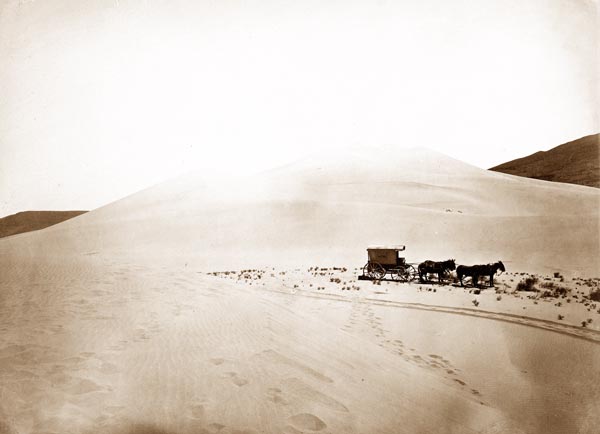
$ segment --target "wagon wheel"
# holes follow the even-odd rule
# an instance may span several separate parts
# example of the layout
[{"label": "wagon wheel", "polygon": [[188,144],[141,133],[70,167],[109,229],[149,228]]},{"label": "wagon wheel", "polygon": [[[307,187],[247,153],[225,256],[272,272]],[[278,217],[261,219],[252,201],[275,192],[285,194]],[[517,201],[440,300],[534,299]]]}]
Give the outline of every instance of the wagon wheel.
[{"label": "wagon wheel", "polygon": [[386,272],[385,268],[380,264],[378,263],[373,262],[369,262],[365,267],[365,274],[369,277],[373,279],[380,280],[385,276]]},{"label": "wagon wheel", "polygon": [[406,270],[409,276],[408,280],[411,281],[415,280],[419,278],[419,274],[417,269],[412,265],[408,265],[406,268]]},{"label": "wagon wheel", "polygon": [[410,266],[405,266],[407,267],[401,267],[393,270],[392,274],[392,278],[396,281],[398,281],[407,282],[411,280]]}]

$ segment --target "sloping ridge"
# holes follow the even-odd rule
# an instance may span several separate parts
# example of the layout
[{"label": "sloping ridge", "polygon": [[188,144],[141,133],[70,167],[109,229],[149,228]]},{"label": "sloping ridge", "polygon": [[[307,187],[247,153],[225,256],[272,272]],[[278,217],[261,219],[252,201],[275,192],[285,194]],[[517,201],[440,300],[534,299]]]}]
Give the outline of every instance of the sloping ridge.
[{"label": "sloping ridge", "polygon": [[407,150],[364,148],[347,152],[319,154],[280,169],[253,176],[209,179],[202,173],[189,174],[150,188],[66,222],[37,233],[16,235],[0,242],[0,254],[31,254],[61,257],[68,255],[99,255],[128,257],[135,261],[177,262],[210,271],[260,266],[333,264],[362,267],[367,244],[407,244],[406,258],[412,261],[455,258],[460,263],[485,263],[502,259],[509,267],[529,270],[549,267],[556,271],[597,269],[599,256],[598,211],[600,203],[600,191],[580,186],[537,181],[483,170],[435,152],[422,149]]},{"label": "sloping ridge", "polygon": [[62,222],[78,216],[88,211],[25,211],[0,218],[0,238],[27,232],[39,230]]},{"label": "sloping ridge", "polygon": [[549,181],[576,184],[600,188],[600,134],[593,134],[558,146],[547,151],[539,151],[528,156],[510,161],[491,168],[490,170],[508,174]]}]

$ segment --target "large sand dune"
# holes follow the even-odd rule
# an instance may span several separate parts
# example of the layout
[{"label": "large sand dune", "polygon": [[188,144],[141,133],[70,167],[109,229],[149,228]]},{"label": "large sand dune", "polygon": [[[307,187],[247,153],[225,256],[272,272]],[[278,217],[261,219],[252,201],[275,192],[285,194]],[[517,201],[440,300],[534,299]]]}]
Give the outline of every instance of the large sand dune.
[{"label": "large sand dune", "polygon": [[292,264],[333,263],[363,264],[367,244],[403,243],[408,245],[407,257],[412,260],[455,258],[458,263],[483,263],[501,259],[513,270],[591,274],[600,268],[600,192],[594,188],[526,179],[479,169],[434,152],[420,149],[402,151],[374,148],[339,154],[320,155],[260,176],[209,180],[201,174],[193,174],[154,187],[37,234],[14,237],[0,244],[0,252],[22,255],[121,255],[194,265],[208,270],[269,265],[273,261]]},{"label": "large sand dune", "polygon": [[504,260],[509,270],[553,270],[588,275],[599,269],[598,189],[544,182],[484,171],[427,150],[396,152],[372,149],[318,156],[259,176],[209,181],[199,173],[172,180],[43,231],[9,237],[0,241],[0,433],[362,433],[476,432],[487,433],[595,433],[600,420],[596,405],[600,398],[599,341],[504,321],[446,311],[406,309],[399,303],[387,303],[382,291],[376,301],[359,290],[336,297],[313,297],[275,283],[249,286],[206,275],[209,270],[336,265],[356,267],[365,263],[365,245],[376,243],[406,243],[408,260],[455,257],[459,263]]}]

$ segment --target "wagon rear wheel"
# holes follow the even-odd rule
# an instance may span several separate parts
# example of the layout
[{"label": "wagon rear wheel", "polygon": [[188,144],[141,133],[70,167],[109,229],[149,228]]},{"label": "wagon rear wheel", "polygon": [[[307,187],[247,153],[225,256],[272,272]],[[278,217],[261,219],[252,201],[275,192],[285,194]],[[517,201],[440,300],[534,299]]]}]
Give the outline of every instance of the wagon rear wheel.
[{"label": "wagon rear wheel", "polygon": [[365,267],[365,273],[368,277],[372,279],[379,280],[383,278],[385,276],[386,272],[385,268],[381,265],[381,264],[373,262],[369,262]]}]

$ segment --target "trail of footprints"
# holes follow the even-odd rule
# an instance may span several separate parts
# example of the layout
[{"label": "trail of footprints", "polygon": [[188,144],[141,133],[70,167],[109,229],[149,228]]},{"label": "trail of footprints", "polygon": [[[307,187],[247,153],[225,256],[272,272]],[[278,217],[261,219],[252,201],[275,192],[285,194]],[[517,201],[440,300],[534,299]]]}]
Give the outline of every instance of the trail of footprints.
[{"label": "trail of footprints", "polygon": [[[110,377],[119,372],[119,368],[104,357],[99,357],[95,352],[82,352],[66,355],[48,346],[32,344],[19,345],[9,344],[0,350],[5,376],[0,369],[0,376],[6,393],[19,395],[26,387],[29,399],[45,401],[45,412],[32,412],[25,401],[19,404],[21,414],[31,417],[32,429],[48,432],[60,432],[64,417],[89,419],[90,415],[79,403],[87,401],[93,394],[102,394],[107,404],[94,420],[100,424],[118,415],[125,407],[113,405],[110,395],[112,390]],[[69,406],[69,413],[60,417],[50,416],[65,406]],[[102,373],[99,380],[96,375],[88,375],[93,372]]]},{"label": "trail of footprints", "polygon": [[[292,377],[283,380],[281,386],[285,391],[278,387],[271,387],[267,388],[264,395],[267,401],[279,406],[288,406],[292,401],[304,400],[318,403],[344,413],[350,411],[342,404],[329,396],[319,392],[298,378]],[[296,434],[304,432],[317,432],[327,428],[327,424],[319,417],[310,413],[300,413],[289,416],[286,420],[286,424],[281,433]],[[218,369],[222,371],[221,378],[240,388],[248,385],[249,381],[236,372],[226,369],[231,369],[229,361],[221,357],[209,358],[209,362]],[[208,433],[252,434],[256,432],[249,429],[238,430],[217,422],[211,422],[199,432]],[[191,418],[208,423],[204,401],[193,405],[188,409],[188,413]],[[255,355],[259,357],[274,357],[271,352],[268,351]]]},{"label": "trail of footprints", "polygon": [[[237,372],[231,371],[226,371],[222,373],[222,378],[227,379],[237,386],[240,387],[246,386],[249,382],[248,380],[240,376]],[[217,366],[222,366],[226,359],[221,358],[212,358],[208,360],[214,365]]]},{"label": "trail of footprints", "polygon": [[[450,379],[456,384],[464,388],[468,388],[467,383],[458,377],[460,370],[452,365],[450,361],[436,354],[420,354],[413,348],[407,348],[404,344],[402,340],[389,338],[389,330],[384,328],[381,318],[375,314],[371,305],[367,303],[356,300],[352,304],[352,306],[348,321],[341,329],[347,332],[360,331],[366,331],[373,335],[376,341],[378,346],[401,357],[401,358],[410,363],[426,369],[430,369],[442,374],[445,377]],[[475,389],[470,389],[470,393],[477,396],[481,396],[481,393]]]}]

